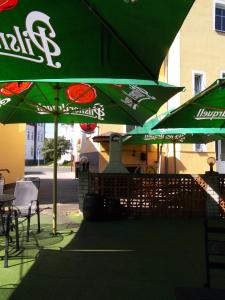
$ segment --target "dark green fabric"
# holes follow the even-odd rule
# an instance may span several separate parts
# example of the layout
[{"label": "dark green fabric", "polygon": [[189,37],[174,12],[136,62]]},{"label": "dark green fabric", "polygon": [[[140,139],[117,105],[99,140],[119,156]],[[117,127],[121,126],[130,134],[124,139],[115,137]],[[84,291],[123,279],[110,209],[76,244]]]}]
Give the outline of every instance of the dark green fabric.
[{"label": "dark green fabric", "polygon": [[[126,79],[152,79],[157,80],[160,68],[170,46],[192,5],[195,0],[163,0],[159,1],[147,0],[132,1],[128,0],[75,0],[71,1],[53,0],[20,0],[17,5],[6,10],[4,8],[8,1],[0,3],[0,80],[15,80],[20,79],[33,81],[35,79],[52,79],[71,78],[76,79],[80,82],[102,82],[103,77],[113,82],[117,79],[117,83],[126,83]],[[42,32],[42,38],[39,37]]]},{"label": "dark green fabric", "polygon": [[158,117],[153,118],[145,123],[142,127],[138,126],[133,130],[128,133],[123,139],[124,144],[157,144],[180,143],[206,143],[217,140],[224,139],[225,137],[225,129],[213,128],[173,128],[175,129],[169,128],[153,129],[153,127],[157,125],[165,116],[170,112],[159,115]]},{"label": "dark green fabric", "polygon": [[156,113],[161,105],[183,88],[176,87],[163,83],[156,84],[155,82],[149,80],[148,85],[143,86],[129,85],[95,84],[96,85],[80,84],[85,87],[86,91],[81,98],[87,99],[89,89],[97,96],[93,102],[84,104],[69,100],[66,92],[72,83],[48,83],[38,82],[34,83],[26,90],[17,95],[7,96],[2,88],[7,86],[6,82],[0,84],[0,123],[41,123],[39,122],[49,123],[54,122],[55,104],[55,99],[57,96],[57,92],[59,92],[58,99],[59,108],[58,123],[92,123],[125,124],[136,124],[141,125],[150,117]]},{"label": "dark green fabric", "polygon": [[158,124],[157,124],[156,128],[172,128],[183,127],[188,128],[192,127],[201,128],[225,128],[225,79],[221,79],[216,81],[209,87],[179,107],[170,114]]}]

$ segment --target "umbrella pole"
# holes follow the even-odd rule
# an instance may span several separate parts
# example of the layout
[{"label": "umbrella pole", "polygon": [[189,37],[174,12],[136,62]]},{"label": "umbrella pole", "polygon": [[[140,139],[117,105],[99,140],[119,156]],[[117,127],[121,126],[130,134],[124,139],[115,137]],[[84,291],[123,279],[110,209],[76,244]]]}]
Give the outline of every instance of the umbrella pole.
[{"label": "umbrella pole", "polygon": [[148,167],[148,145],[146,143],[146,171]]},{"label": "umbrella pole", "polygon": [[55,105],[54,124],[54,157],[53,184],[53,226],[52,231],[53,229],[53,235],[56,235],[57,233],[57,153],[58,135],[58,107],[59,93],[59,89],[58,85],[56,85],[57,95],[55,98]]},{"label": "umbrella pole", "polygon": [[161,170],[162,156],[162,149],[163,145],[161,143],[159,150],[159,157],[158,170],[158,174],[161,174]]},{"label": "umbrella pole", "polygon": [[174,158],[174,174],[176,174],[176,143],[173,143],[173,148],[174,156],[173,154]]},{"label": "umbrella pole", "polygon": [[53,174],[53,235],[56,235],[57,231],[57,149],[58,131],[58,115],[55,115],[54,118],[54,164],[53,169],[54,167]]}]

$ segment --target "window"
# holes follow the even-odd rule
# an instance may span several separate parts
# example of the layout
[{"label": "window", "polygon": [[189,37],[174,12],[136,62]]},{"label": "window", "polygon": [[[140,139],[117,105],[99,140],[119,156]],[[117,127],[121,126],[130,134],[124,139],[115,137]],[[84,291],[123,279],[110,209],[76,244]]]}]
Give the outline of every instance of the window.
[{"label": "window", "polygon": [[219,3],[220,2],[216,3],[215,8],[215,29],[216,31],[225,32],[225,4]]},{"label": "window", "polygon": [[194,76],[194,93],[195,95],[199,93],[204,89],[203,80],[203,74],[197,73],[195,73]]},{"label": "window", "polygon": [[221,71],[220,74],[220,78],[223,79],[225,78],[225,71]]},{"label": "window", "polygon": [[134,129],[135,129],[135,125],[126,125],[126,133]]},{"label": "window", "polygon": [[31,135],[31,140],[34,140],[34,132],[32,130]]},{"label": "window", "polygon": [[31,146],[30,151],[31,157],[35,156],[34,155],[34,148],[32,147]]},{"label": "window", "polygon": [[30,140],[30,133],[28,129],[27,134],[27,140]]},{"label": "window", "polygon": [[197,152],[206,152],[207,150],[207,148],[205,144],[194,144],[194,151]]},{"label": "window", "polygon": [[[205,73],[196,71],[197,72],[193,72],[193,89],[194,95],[195,95],[201,92],[205,87]],[[194,151],[197,152],[202,152],[206,151],[206,145],[204,144],[194,144]]]}]

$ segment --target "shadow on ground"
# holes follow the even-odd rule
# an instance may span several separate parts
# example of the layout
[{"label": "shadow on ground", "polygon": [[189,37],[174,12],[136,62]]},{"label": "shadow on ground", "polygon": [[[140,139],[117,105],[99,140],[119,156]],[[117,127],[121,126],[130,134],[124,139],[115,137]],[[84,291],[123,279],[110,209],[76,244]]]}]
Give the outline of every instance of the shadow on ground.
[{"label": "shadow on ground", "polygon": [[[31,229],[30,240],[28,243],[26,240],[26,228],[24,223],[21,224],[20,229],[20,250],[18,251],[15,250],[15,243],[10,243],[9,263],[9,267],[5,269],[3,267],[3,261],[0,261],[0,299],[3,300],[9,299],[10,296],[18,287],[32,267],[34,265],[39,261],[39,256],[43,250],[51,249],[55,249],[59,250],[61,246],[64,247],[70,241],[74,234],[79,228],[79,224],[73,222],[69,222],[67,217],[67,223],[58,224],[58,229],[61,233],[56,236],[52,236],[51,231],[52,231],[52,227],[51,223],[45,223],[46,219],[48,222],[50,218],[47,216],[42,216],[41,232],[37,235],[37,225],[32,223]],[[0,239],[0,255],[4,255],[4,239]],[[33,299],[32,292],[30,291],[25,298]],[[13,241],[15,240],[15,233],[14,230],[11,234]],[[38,284],[38,282],[34,282],[34,284]]]},{"label": "shadow on ground", "polygon": [[46,174],[44,172],[40,171],[27,171],[26,170],[25,175],[41,175]]},{"label": "shadow on ground", "polygon": [[[42,247],[32,267],[15,290],[9,299],[13,300],[24,299],[43,299],[110,300],[144,300],[148,299],[157,300],[174,300],[174,288],[182,286],[202,287],[205,281],[204,235],[202,219],[187,219],[183,220],[175,219],[150,219],[94,223],[82,222],[77,234],[66,247],[48,249],[48,247]],[[1,293],[5,287],[0,287]]]}]

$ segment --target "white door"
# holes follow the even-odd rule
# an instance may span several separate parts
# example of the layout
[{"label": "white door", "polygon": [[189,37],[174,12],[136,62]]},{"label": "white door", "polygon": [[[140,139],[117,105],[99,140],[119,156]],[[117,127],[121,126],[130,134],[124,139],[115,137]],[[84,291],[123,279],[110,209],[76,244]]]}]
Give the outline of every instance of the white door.
[{"label": "white door", "polygon": [[217,156],[216,165],[216,171],[220,173],[225,173],[225,140],[221,140],[217,142],[216,143],[216,155],[217,153],[216,158]]}]

